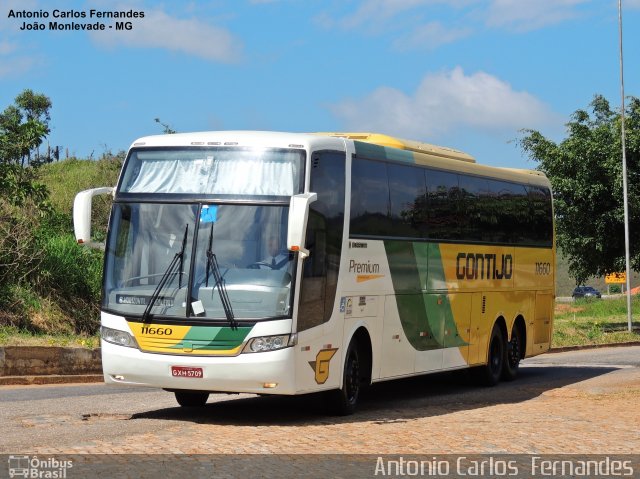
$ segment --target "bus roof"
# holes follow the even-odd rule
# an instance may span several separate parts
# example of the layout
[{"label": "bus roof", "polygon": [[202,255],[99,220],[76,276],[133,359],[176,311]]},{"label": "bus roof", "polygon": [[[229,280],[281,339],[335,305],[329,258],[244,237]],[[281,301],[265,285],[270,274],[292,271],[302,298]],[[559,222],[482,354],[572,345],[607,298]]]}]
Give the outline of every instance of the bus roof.
[{"label": "bus roof", "polygon": [[[422,165],[448,169],[453,168],[458,171],[496,177],[514,181],[526,181],[531,183],[549,185],[548,179],[545,174],[536,170],[489,166],[476,163],[474,157],[459,150],[411,140],[402,139],[383,134],[373,133],[337,132],[318,132],[317,135],[350,139],[356,143],[356,150],[358,142],[360,142],[378,147],[385,151],[380,152],[385,158],[400,161],[406,161],[410,154],[411,162]],[[399,155],[393,151],[402,150],[408,153]],[[452,164],[451,160],[456,160],[461,162]]]},{"label": "bus roof", "polygon": [[427,143],[410,140],[402,139],[383,134],[372,133],[334,132],[319,132],[318,135],[341,137],[373,144],[383,146],[395,148],[423,154],[430,158],[451,159],[475,163],[474,157],[462,151],[447,147],[439,146]]},{"label": "bus roof", "polygon": [[472,156],[459,150],[411,140],[402,139],[383,134],[367,132],[334,132],[296,133],[261,131],[205,131],[199,132],[149,136],[137,139],[131,146],[136,147],[211,145],[257,146],[290,148],[331,149],[343,150],[343,140],[350,140],[354,142],[357,151],[369,152],[375,156],[395,161],[407,162],[444,169],[449,169],[515,181],[523,181],[531,183],[548,185],[548,180],[542,172],[532,170],[490,166],[476,163]]},{"label": "bus roof", "polygon": [[334,148],[344,150],[344,140],[327,136],[323,137],[307,133],[292,133],[286,132],[230,130],[228,131],[207,131],[157,135],[142,137],[135,140],[130,147],[196,146],[238,146],[242,147],[251,146],[283,148]]}]

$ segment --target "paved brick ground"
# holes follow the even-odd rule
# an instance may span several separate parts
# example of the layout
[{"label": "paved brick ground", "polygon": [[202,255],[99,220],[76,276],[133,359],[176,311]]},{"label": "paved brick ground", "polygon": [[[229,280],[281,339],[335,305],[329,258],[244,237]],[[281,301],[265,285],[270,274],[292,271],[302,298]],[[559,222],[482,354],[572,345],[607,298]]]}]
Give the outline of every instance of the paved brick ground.
[{"label": "paved brick ground", "polygon": [[640,368],[593,368],[577,376],[568,373],[550,381],[544,367],[528,367],[521,370],[522,380],[487,389],[476,389],[465,385],[459,374],[415,379],[376,386],[357,414],[344,418],[324,416],[321,398],[272,398],[212,396],[206,408],[197,412],[172,407],[134,414],[132,420],[149,421],[149,432],[108,440],[95,440],[64,447],[38,447],[31,452],[41,454],[114,453],[257,454],[349,453],[394,454],[496,453],[608,453],[638,453],[640,449]]}]

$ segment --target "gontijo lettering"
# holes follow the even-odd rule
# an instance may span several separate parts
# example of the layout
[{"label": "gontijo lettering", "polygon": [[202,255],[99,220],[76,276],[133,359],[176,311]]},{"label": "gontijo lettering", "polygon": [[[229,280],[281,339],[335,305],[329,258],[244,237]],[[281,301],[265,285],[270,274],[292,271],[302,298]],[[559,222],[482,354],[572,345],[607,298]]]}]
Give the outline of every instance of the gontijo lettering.
[{"label": "gontijo lettering", "polygon": [[470,280],[479,279],[511,279],[513,270],[513,258],[511,254],[503,254],[498,264],[497,254],[467,253],[459,252],[457,256],[456,261],[456,275],[457,279],[466,279]]}]

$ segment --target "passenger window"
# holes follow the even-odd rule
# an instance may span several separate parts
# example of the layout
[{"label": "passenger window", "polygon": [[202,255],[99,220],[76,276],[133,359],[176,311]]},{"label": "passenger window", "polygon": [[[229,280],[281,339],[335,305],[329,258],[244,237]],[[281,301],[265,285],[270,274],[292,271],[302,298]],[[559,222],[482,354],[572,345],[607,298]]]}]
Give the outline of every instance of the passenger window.
[{"label": "passenger window", "polygon": [[351,212],[350,235],[375,236],[388,236],[393,235],[389,212],[389,188],[387,176],[387,165],[382,162],[354,158],[352,170]]},{"label": "passenger window", "polygon": [[427,191],[429,208],[428,225],[428,237],[434,239],[456,239],[460,238],[459,218],[460,218],[460,198],[458,180],[457,174],[449,172],[437,170],[426,170]]},{"label": "passenger window", "polygon": [[390,206],[392,235],[398,237],[426,237],[427,229],[427,203],[425,178],[423,169],[411,166],[388,164],[388,176],[390,195]]},{"label": "passenger window", "polygon": [[552,246],[553,226],[552,209],[551,194],[548,188],[536,186],[527,186],[529,205],[529,213],[530,217],[529,224],[530,237],[533,245],[542,246]]},{"label": "passenger window", "polygon": [[489,187],[487,179],[480,177],[465,175],[459,175],[460,209],[460,234],[465,240],[481,242],[488,241],[487,237],[495,227],[495,219],[491,213],[491,203],[489,193]]}]

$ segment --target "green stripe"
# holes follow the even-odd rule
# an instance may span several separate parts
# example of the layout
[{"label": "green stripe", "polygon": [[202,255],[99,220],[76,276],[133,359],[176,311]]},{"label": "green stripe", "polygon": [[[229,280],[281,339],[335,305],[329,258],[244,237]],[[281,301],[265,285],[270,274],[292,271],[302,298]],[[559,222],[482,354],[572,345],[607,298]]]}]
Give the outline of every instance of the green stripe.
[{"label": "green stripe", "polygon": [[189,342],[194,350],[204,349],[209,350],[230,350],[240,346],[253,327],[239,327],[235,330],[227,327],[193,326],[190,329],[182,340],[176,344],[170,347],[170,349],[183,349],[185,342]]},{"label": "green stripe", "polygon": [[427,285],[431,291],[435,286],[439,289],[444,287],[444,271],[438,244],[388,240],[384,244],[392,279],[398,311],[403,330],[410,343],[418,351],[445,348],[444,329],[453,332],[446,338],[446,347],[462,346],[467,344],[460,337],[454,319],[448,295],[444,292],[427,293]]}]

